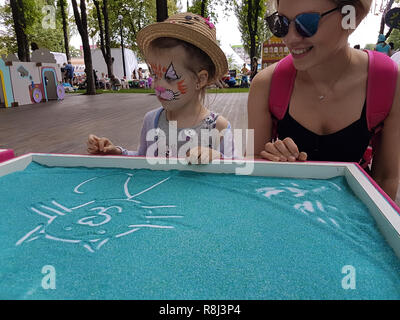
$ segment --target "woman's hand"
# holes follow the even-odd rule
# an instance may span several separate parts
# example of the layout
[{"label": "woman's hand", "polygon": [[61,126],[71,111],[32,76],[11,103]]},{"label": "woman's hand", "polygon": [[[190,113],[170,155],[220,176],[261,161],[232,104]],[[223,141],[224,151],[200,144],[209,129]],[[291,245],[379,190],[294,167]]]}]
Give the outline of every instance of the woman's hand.
[{"label": "woman's hand", "polygon": [[278,140],[274,142],[270,142],[266,144],[264,150],[260,154],[263,158],[270,161],[280,162],[284,162],[307,161],[307,154],[304,152],[300,152],[297,146],[291,138],[286,138],[283,140]]},{"label": "woman's hand", "polygon": [[221,157],[221,153],[215,150],[211,149],[207,147],[195,147],[188,151],[186,159],[189,164],[207,164],[211,162],[216,159],[220,159]]},{"label": "woman's hand", "polygon": [[117,155],[121,155],[122,153],[121,149],[114,146],[112,142],[107,138],[100,138],[96,136],[91,134],[88,139],[87,144],[87,151],[91,154],[104,154]]}]

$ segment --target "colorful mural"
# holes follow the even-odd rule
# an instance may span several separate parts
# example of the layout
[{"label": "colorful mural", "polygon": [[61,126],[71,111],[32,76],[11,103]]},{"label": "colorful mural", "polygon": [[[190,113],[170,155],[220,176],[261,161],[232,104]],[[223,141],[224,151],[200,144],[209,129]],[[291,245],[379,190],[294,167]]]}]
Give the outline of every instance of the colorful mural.
[{"label": "colorful mural", "polygon": [[65,92],[62,82],[61,67],[57,65],[53,55],[48,49],[40,49],[33,52],[32,57],[32,62],[20,62],[14,55],[4,56],[0,60],[0,107],[4,107],[8,108],[23,105],[45,102],[52,100],[64,100]]}]

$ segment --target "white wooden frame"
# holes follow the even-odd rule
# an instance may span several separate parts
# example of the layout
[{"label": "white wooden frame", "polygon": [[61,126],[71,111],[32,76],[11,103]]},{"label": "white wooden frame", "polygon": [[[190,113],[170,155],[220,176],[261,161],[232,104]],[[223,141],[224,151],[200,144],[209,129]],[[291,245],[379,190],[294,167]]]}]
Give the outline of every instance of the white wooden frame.
[{"label": "white wooden frame", "polygon": [[185,170],[198,172],[221,173],[236,173],[237,169],[246,166],[254,166],[253,171],[247,175],[292,178],[328,179],[339,176],[344,176],[350,187],[357,196],[369,209],[381,232],[400,259],[400,210],[376,184],[370,180],[357,164],[347,163],[315,163],[311,162],[301,163],[281,163],[261,161],[244,161],[240,160],[216,161],[207,165],[187,165],[183,159],[162,159],[167,164],[151,164],[145,157],[96,156],[74,155],[40,154],[33,153],[4,162],[0,166],[0,178],[11,173],[24,170],[32,161],[44,165],[51,166],[78,167],[76,166],[93,167],[162,170]]}]

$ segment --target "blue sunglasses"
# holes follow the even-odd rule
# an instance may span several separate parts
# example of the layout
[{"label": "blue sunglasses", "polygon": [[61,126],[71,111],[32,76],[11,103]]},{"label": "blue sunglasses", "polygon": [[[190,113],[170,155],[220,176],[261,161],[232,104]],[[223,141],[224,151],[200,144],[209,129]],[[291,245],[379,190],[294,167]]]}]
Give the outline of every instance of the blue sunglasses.
[{"label": "blue sunglasses", "polygon": [[296,29],[299,34],[304,37],[311,37],[315,35],[318,30],[319,22],[321,18],[333,12],[338,11],[339,7],[333,9],[321,14],[317,13],[303,13],[296,16],[294,20],[289,20],[286,16],[280,15],[276,12],[271,15],[266,17],[265,19],[271,32],[277,37],[281,38],[286,36],[288,34],[289,30],[290,23],[294,21]]}]

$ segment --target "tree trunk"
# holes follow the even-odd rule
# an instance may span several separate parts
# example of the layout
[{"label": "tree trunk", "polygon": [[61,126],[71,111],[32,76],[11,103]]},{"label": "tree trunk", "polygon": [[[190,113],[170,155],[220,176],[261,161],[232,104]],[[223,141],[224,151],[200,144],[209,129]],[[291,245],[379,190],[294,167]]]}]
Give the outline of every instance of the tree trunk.
[{"label": "tree trunk", "polygon": [[[108,77],[111,77],[113,74],[113,67],[111,51],[110,38],[109,28],[108,5],[107,0],[103,0],[103,5],[100,12],[100,5],[98,0],[93,0],[96,10],[100,34],[100,48],[106,64],[107,66]],[[103,13],[104,21],[104,29],[103,26],[101,12]]]},{"label": "tree trunk", "polygon": [[10,4],[14,23],[14,28],[17,40],[18,50],[18,57],[21,62],[26,62],[30,61],[30,55],[27,37],[25,31],[26,26],[26,22],[24,12],[24,8],[22,0],[10,0]]},{"label": "tree trunk", "polygon": [[386,8],[382,15],[380,30],[379,34],[384,34],[385,24],[385,16],[386,14],[391,8],[393,6],[394,0],[390,0],[388,3]]},{"label": "tree trunk", "polygon": [[64,43],[65,53],[67,57],[67,60],[70,61],[71,59],[69,48],[69,43],[68,28],[66,11],[67,5],[65,2],[65,0],[59,0],[59,3],[62,17],[62,21],[64,37]]},{"label": "tree trunk", "polygon": [[106,61],[108,72],[109,77],[114,74],[113,73],[113,65],[111,48],[110,31],[109,21],[108,8],[108,0],[103,0],[103,6],[102,10],[103,10],[104,23],[105,35],[106,55],[105,61]]},{"label": "tree trunk", "polygon": [[86,9],[85,0],[80,0],[80,11],[79,13],[77,2],[76,0],[71,0],[73,6],[74,14],[75,19],[78,30],[81,36],[82,40],[84,55],[85,69],[87,85],[87,95],[95,95],[96,93],[94,78],[93,73],[93,66],[92,62],[91,51],[87,26],[87,14]]},{"label": "tree trunk", "polygon": [[394,29],[395,28],[390,28],[388,32],[387,32],[385,36],[387,40],[389,38]]},{"label": "tree trunk", "polygon": [[250,38],[250,48],[251,70],[253,74],[257,71],[254,66],[253,62],[253,58],[257,56],[256,53],[257,49],[256,51],[257,46],[256,39],[258,28],[258,17],[260,9],[260,0],[254,0],[254,4],[252,0],[247,0],[248,5],[247,20]]},{"label": "tree trunk", "polygon": [[167,0],[156,0],[157,16],[157,22],[161,22],[167,19],[168,17],[168,11]]},{"label": "tree trunk", "polygon": [[205,17],[205,11],[207,3],[207,0],[202,0],[201,7],[201,16],[204,17]]}]

